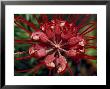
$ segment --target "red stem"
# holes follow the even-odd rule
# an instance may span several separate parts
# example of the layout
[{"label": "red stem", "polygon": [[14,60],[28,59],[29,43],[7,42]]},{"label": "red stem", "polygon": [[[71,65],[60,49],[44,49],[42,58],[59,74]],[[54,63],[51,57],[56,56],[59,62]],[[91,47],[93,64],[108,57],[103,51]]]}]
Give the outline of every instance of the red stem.
[{"label": "red stem", "polygon": [[21,16],[15,16],[15,19],[17,22],[21,22],[29,26],[36,31],[37,30],[36,26],[32,23],[28,21],[24,18]]},{"label": "red stem", "polygon": [[93,25],[90,26],[85,29],[85,30],[80,33],[80,35],[89,30]]},{"label": "red stem", "polygon": [[84,57],[85,59],[89,59],[96,60],[97,57],[92,56],[88,55],[85,54]]},{"label": "red stem", "polygon": [[76,24],[77,20],[78,20],[80,15],[78,14],[77,14],[73,22],[74,23]]},{"label": "red stem", "polygon": [[27,59],[32,57],[30,56],[24,56],[26,57],[16,58],[16,60],[22,60]]},{"label": "red stem", "polygon": [[14,22],[16,25],[17,26],[26,32],[30,35],[32,34],[29,30],[25,29],[25,28],[16,22],[14,20]]},{"label": "red stem", "polygon": [[33,73],[34,71],[33,75],[35,75],[41,67],[43,64],[44,66],[44,62],[40,62],[42,63],[36,65],[33,70],[32,68]]},{"label": "red stem", "polygon": [[75,17],[74,19],[73,15],[68,15],[69,21],[74,22],[74,21]]},{"label": "red stem", "polygon": [[33,44],[33,41],[31,40],[13,40],[17,43],[26,43]]},{"label": "red stem", "polygon": [[88,40],[92,40],[96,39],[96,36],[87,36],[87,40],[90,41]]},{"label": "red stem", "polygon": [[26,69],[24,70],[17,70],[15,71],[19,73],[22,72],[28,72],[32,69]]},{"label": "red stem", "polygon": [[90,16],[91,15],[86,15],[81,21],[81,22],[78,26],[78,28],[81,28],[89,18]]},{"label": "red stem", "polygon": [[42,17],[43,22],[48,22],[48,18],[47,15],[43,14],[41,14],[41,19]]},{"label": "red stem", "polygon": [[33,17],[36,19],[39,24],[40,24],[40,22],[36,15],[34,14],[33,13]]},{"label": "red stem", "polygon": [[67,67],[69,72],[71,76],[73,76],[73,72],[71,68],[70,68],[68,64],[67,63]]},{"label": "red stem", "polygon": [[16,70],[16,72],[26,72],[30,73],[34,72],[33,76],[34,74],[35,76],[35,74],[44,63],[42,61],[41,63],[37,65],[33,68],[32,69],[20,70]]},{"label": "red stem", "polygon": [[96,49],[98,47],[94,46],[87,45],[86,49],[91,48]]},{"label": "red stem", "polygon": [[96,29],[96,25],[95,27],[88,31],[82,34],[85,35],[90,32]]}]

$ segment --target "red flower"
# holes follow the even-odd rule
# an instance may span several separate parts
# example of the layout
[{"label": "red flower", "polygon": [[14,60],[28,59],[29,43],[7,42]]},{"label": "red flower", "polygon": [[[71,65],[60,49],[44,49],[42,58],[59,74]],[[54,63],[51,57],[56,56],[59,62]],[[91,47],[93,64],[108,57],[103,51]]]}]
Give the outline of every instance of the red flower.
[{"label": "red flower", "polygon": [[[62,74],[66,72],[66,69],[68,69],[71,75],[72,74],[73,74],[71,69],[69,68],[68,63],[68,58],[71,58],[75,60],[73,61],[77,61],[76,62],[82,59],[96,59],[96,57],[90,56],[85,54],[86,49],[88,48],[92,48],[96,49],[96,47],[95,46],[91,46],[89,43],[90,40],[96,39],[96,37],[92,36],[86,36],[86,34],[96,29],[96,24],[95,22],[91,22],[87,24],[84,23],[89,19],[90,15],[85,15],[85,18],[81,20],[82,22],[78,25],[76,25],[76,21],[78,20],[78,16],[76,14],[76,19],[71,18],[70,21],[66,20],[62,18],[62,15],[54,16],[53,17],[50,21],[47,16],[48,15],[41,15],[40,19],[39,19],[34,15],[32,15],[36,18],[40,25],[40,27],[39,29],[32,23],[24,19],[23,17],[19,16],[15,16],[15,24],[21,29],[22,29],[28,33],[29,33],[30,37],[30,39],[26,41],[27,40],[15,40],[15,42],[17,42],[21,43],[26,42],[32,44],[28,51],[29,51],[29,58],[34,57],[37,59],[42,58],[44,59],[42,63],[41,61],[41,64],[46,66],[49,70],[56,69],[56,71],[58,74]],[[35,30],[35,32],[31,32],[23,27],[18,23],[23,23],[31,27],[31,28]],[[86,26],[86,28],[84,31],[80,32],[78,31],[81,29]],[[20,59],[24,60],[26,58],[22,57],[24,58],[17,58],[17,60]],[[40,44],[37,43],[39,42]],[[36,66],[35,69],[37,66],[36,64]]]}]

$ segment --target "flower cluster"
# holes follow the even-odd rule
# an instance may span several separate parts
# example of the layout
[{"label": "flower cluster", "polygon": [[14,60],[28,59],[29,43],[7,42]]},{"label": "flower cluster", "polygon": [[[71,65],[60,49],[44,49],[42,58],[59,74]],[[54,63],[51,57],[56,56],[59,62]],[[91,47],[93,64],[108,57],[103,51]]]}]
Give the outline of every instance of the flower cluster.
[{"label": "flower cluster", "polygon": [[[94,36],[87,36],[88,33],[94,30],[96,30],[96,22],[94,21],[92,21],[86,24],[85,23],[90,17],[90,15],[84,15],[83,19],[81,19],[81,24],[80,22],[77,26],[76,23],[79,18],[79,15],[73,15],[77,17],[73,18],[72,15],[67,16],[69,20],[63,18],[63,15],[53,15],[53,18],[51,19],[48,18],[48,15],[41,14],[39,18],[35,17],[37,16],[35,15],[32,16],[38,21],[40,27],[38,28],[32,23],[28,21],[24,18],[21,16],[15,16],[14,19],[15,25],[19,27],[21,29],[25,31],[29,34],[30,38],[30,39],[25,40],[19,39],[21,40],[16,40],[15,38],[15,42],[19,43],[23,43],[27,42],[27,44],[31,44],[31,45],[28,50],[27,55],[28,53],[28,56],[19,58],[16,58],[16,60],[23,60],[28,59],[33,57],[39,60],[43,59],[43,61],[38,64],[32,69],[31,69],[27,71],[35,72],[43,65],[44,65],[50,70],[56,69],[55,70],[57,74],[62,74],[66,72],[66,70],[67,68],[71,75],[73,75],[73,71],[71,69],[68,64],[68,59],[73,59],[71,60],[78,64],[81,59],[90,59],[95,60],[96,58],[96,57],[85,54],[86,50],[86,49],[91,48],[96,49],[96,46],[92,46],[90,42],[88,41],[93,40],[97,38]],[[20,23],[23,23],[27,25],[35,31],[33,32],[31,32],[27,29],[23,27]],[[81,32],[80,33],[80,29],[85,28],[83,27],[87,27]],[[23,71],[25,71],[24,69]]]}]

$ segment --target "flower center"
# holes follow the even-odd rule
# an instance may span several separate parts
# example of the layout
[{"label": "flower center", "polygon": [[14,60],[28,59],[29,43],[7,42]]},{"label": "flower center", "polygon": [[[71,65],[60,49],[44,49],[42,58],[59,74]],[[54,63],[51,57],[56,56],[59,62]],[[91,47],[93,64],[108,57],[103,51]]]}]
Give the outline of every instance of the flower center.
[{"label": "flower center", "polygon": [[60,47],[60,45],[58,44],[53,45],[55,46],[55,48],[59,49]]}]

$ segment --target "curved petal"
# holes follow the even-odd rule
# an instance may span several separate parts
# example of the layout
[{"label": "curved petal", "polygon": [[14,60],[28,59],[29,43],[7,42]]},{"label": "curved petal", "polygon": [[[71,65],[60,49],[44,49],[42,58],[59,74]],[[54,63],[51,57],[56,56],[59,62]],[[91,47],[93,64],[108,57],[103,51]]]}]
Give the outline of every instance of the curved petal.
[{"label": "curved petal", "polygon": [[65,57],[60,55],[59,58],[56,59],[57,72],[59,74],[63,74],[66,70],[67,65],[67,61],[66,61]]}]

